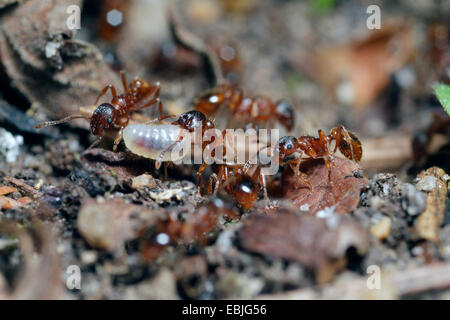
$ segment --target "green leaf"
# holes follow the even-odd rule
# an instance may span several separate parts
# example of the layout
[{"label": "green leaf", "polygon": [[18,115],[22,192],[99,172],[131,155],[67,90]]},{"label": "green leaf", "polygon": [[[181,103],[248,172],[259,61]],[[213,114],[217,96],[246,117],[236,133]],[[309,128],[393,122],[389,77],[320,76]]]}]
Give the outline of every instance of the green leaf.
[{"label": "green leaf", "polygon": [[436,96],[449,116],[450,116],[450,85],[440,84],[438,84],[434,86],[434,92]]},{"label": "green leaf", "polygon": [[335,7],[337,0],[313,0],[313,8],[316,13],[322,14],[326,14],[328,13]]}]

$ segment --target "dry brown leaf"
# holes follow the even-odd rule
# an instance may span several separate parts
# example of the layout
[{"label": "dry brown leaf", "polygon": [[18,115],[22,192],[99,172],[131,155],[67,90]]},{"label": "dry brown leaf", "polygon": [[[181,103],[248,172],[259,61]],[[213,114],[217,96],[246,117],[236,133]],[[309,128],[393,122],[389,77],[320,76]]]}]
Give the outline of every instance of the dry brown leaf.
[{"label": "dry brown leaf", "polygon": [[[35,0],[29,0],[17,6],[3,15],[0,24],[0,52],[1,62],[12,85],[16,88],[32,103],[39,104],[51,118],[60,118],[71,114],[78,113],[78,106],[92,104],[101,89],[108,83],[119,84],[118,78],[104,62],[101,55],[97,49],[91,45],[71,40],[74,31],[68,29],[66,22],[68,16],[66,12],[68,2],[64,0],[47,1]],[[71,4],[80,6],[80,0],[74,0]],[[81,120],[80,124],[87,126]]]},{"label": "dry brown leaf", "polygon": [[410,24],[399,21],[384,24],[382,29],[371,31],[367,38],[335,47],[317,49],[310,57],[312,65],[311,75],[334,93],[341,88],[348,87],[348,97],[336,97],[343,103],[347,103],[359,108],[364,108],[374,100],[388,84],[390,75],[404,65],[413,56],[413,34]]},{"label": "dry brown leaf", "polygon": [[[291,170],[285,170],[283,176],[284,196],[292,201],[297,208],[303,207],[307,211],[314,213],[327,207],[334,207],[334,212],[341,213],[350,213],[357,205],[359,201],[360,193],[361,188],[368,183],[367,179],[363,176],[360,168],[355,162],[345,159],[335,158],[332,162],[331,185],[328,180],[328,170],[325,165],[321,160],[314,160],[302,163],[302,172],[306,173],[307,180],[311,183],[312,191],[308,188],[307,183],[303,183],[298,178],[294,176]],[[296,185],[301,186],[296,189]]]},{"label": "dry brown leaf", "polygon": [[308,214],[298,215],[293,211],[281,210],[276,213],[267,215],[253,215],[244,221],[244,225],[239,236],[242,247],[248,251],[299,262],[304,265],[316,271],[316,277],[319,282],[325,282],[331,280],[335,273],[345,267],[346,263],[345,255],[348,248],[355,247],[361,255],[367,250],[368,240],[366,232],[359,225],[345,217],[339,216],[337,225],[332,228],[328,227],[326,220],[318,218]]},{"label": "dry brown leaf", "polygon": [[447,197],[447,182],[445,178],[444,179],[445,173],[441,168],[436,167],[432,167],[418,174],[419,181],[416,186],[420,190],[428,192],[427,199],[427,205],[426,209],[418,218],[416,222],[416,229],[420,237],[435,242],[439,242],[439,229],[444,219],[445,208]]}]

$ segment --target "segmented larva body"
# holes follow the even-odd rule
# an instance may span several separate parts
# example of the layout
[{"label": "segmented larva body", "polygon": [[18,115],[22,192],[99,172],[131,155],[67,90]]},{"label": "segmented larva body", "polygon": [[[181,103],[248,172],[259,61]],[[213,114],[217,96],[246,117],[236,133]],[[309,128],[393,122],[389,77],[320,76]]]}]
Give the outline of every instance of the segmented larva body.
[{"label": "segmented larva body", "polygon": [[151,159],[157,160],[161,152],[165,151],[161,160],[162,161],[175,161],[181,159],[183,155],[179,155],[177,151],[175,156],[171,151],[179,144],[183,141],[177,142],[183,129],[178,126],[170,124],[131,124],[126,127],[123,132],[123,139],[126,146],[132,153]]}]

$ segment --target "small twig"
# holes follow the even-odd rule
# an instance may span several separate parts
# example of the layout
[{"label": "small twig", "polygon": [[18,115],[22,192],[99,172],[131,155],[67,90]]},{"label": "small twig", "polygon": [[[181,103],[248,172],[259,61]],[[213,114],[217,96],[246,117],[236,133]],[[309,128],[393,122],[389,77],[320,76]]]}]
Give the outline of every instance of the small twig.
[{"label": "small twig", "polygon": [[114,152],[107,150],[99,148],[93,148],[83,152],[82,156],[87,157],[96,158],[109,163],[120,163],[126,160],[127,158],[127,154],[123,152]]},{"label": "small twig", "polygon": [[[395,296],[400,297],[435,290],[441,290],[446,288],[450,288],[450,263],[438,263],[400,271],[381,273],[381,290],[386,289]],[[259,299],[286,299],[299,300],[322,299],[367,299],[377,297],[376,290],[369,290],[367,287],[367,278],[356,279],[352,278],[335,284],[330,284],[324,287],[307,288],[289,291],[285,293],[262,295],[255,298]]]},{"label": "small twig", "polygon": [[396,289],[400,295],[409,295],[427,291],[446,288],[450,287],[450,263],[439,263],[402,271],[398,271],[392,274],[392,280]]},{"label": "small twig", "polygon": [[17,179],[12,177],[6,177],[5,176],[4,181],[12,184],[18,188],[25,193],[25,194],[34,198],[38,198],[43,195],[43,194],[31,186],[27,184],[22,180]]}]

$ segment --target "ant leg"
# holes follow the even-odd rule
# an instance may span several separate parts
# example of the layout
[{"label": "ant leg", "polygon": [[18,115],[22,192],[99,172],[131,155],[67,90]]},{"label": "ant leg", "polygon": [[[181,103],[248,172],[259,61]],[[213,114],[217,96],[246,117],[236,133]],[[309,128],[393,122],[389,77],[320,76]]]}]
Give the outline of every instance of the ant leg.
[{"label": "ant leg", "polygon": [[159,117],[161,117],[163,112],[163,105],[160,99],[158,98],[157,97],[158,103],[158,107]]},{"label": "ant leg", "polygon": [[332,169],[331,171],[332,159],[330,158],[327,157],[323,158],[325,164],[328,170],[328,183],[331,188],[333,185],[332,181],[331,180],[331,173]]},{"label": "ant leg", "polygon": [[160,116],[159,118],[150,120],[144,123],[144,124],[149,125],[147,124],[152,124],[156,122],[159,122],[168,118],[174,118],[179,116],[173,115],[166,115],[164,116]]},{"label": "ant leg", "polygon": [[160,99],[158,98],[154,98],[143,105],[139,107],[133,108],[132,111],[141,110],[146,108],[156,103],[157,103],[158,107],[159,117],[161,117],[163,112],[163,105]]},{"label": "ant leg", "polygon": [[159,115],[160,117],[162,115],[163,107],[161,100],[159,99],[160,89],[160,84],[158,81],[154,86],[150,88],[143,98],[142,101],[153,95],[153,98],[142,106],[140,107],[134,108],[134,110],[141,110],[152,105],[153,104],[157,102],[158,103],[158,107]]},{"label": "ant leg", "polygon": [[101,135],[99,138],[86,149],[85,152],[89,150],[90,150],[96,146],[101,142],[103,137]]},{"label": "ant leg", "polygon": [[117,96],[117,92],[114,86],[110,84],[106,86],[105,86],[99,94],[94,104],[97,105],[98,102],[100,98],[104,95],[105,95],[109,88],[110,91],[111,89],[111,93],[113,97],[115,97]]},{"label": "ant leg", "polygon": [[203,173],[207,166],[207,164],[205,161],[201,166],[198,171],[198,190],[199,192],[202,184],[203,178]]},{"label": "ant leg", "polygon": [[155,83],[156,88],[153,94],[154,98],[156,98],[156,99],[158,103],[158,108],[159,116],[162,116],[163,110],[163,106],[161,100],[159,99],[160,91],[160,83],[159,81]]},{"label": "ant leg", "polygon": [[177,117],[179,116],[173,115],[165,115],[163,116],[158,117],[158,119],[156,120],[160,121],[170,118]]},{"label": "ant leg", "polygon": [[[223,180],[223,184],[231,190],[231,186],[229,182],[229,170],[228,166],[224,166],[223,174],[220,181],[219,181],[221,184]],[[229,191],[227,192],[231,194],[231,192]],[[219,189],[220,185],[220,183],[218,187]]]},{"label": "ant leg", "polygon": [[213,191],[212,187],[213,181],[213,180],[215,181],[214,196],[217,192],[218,187],[218,183],[219,179],[217,175],[218,174],[212,173],[210,177],[208,187],[208,191],[207,189],[208,194],[211,194]]},{"label": "ant leg", "polygon": [[159,98],[154,98],[152,99],[143,105],[138,107],[132,108],[131,111],[135,111],[144,109],[156,103],[159,103],[160,102]]},{"label": "ant leg", "polygon": [[123,86],[124,92],[127,92],[128,90],[128,88],[126,78],[125,72],[126,71],[122,70],[120,72],[122,84]]},{"label": "ant leg", "polygon": [[265,176],[260,170],[259,179],[260,177],[260,183],[263,189],[264,197],[266,203],[266,207],[269,208],[271,205],[270,199],[268,195],[267,186]]},{"label": "ant leg", "polygon": [[[308,175],[305,173],[300,171],[300,166],[301,162],[299,161],[294,164],[296,165],[291,165],[291,169],[295,174],[296,177],[300,180],[307,185],[310,192],[311,194],[313,191],[313,187],[311,183],[308,178]],[[298,185],[295,187],[299,187],[299,185]]]},{"label": "ant leg", "polygon": [[168,151],[175,145],[179,142],[182,141],[183,137],[181,134],[180,136],[175,142],[170,145],[159,154],[157,160],[156,158],[155,167],[158,171],[163,161],[164,154]]}]

